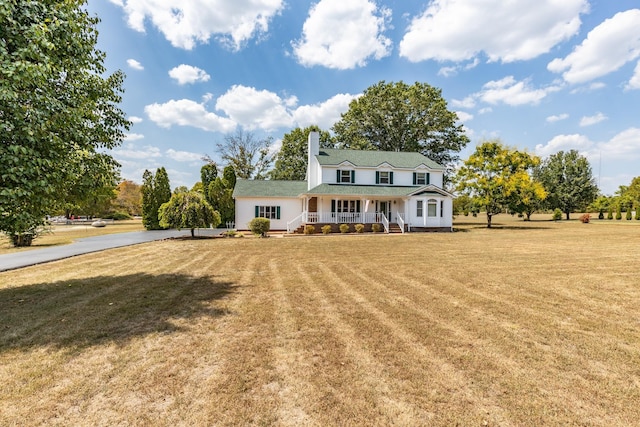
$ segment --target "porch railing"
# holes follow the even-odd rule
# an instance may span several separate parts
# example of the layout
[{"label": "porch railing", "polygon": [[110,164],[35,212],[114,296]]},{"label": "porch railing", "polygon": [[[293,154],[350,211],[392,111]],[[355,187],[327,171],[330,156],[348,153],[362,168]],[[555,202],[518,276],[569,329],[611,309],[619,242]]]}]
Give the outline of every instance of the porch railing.
[{"label": "porch railing", "polygon": [[303,223],[306,213],[307,212],[304,212],[292,220],[288,222],[287,223],[287,233],[292,233]]},{"label": "porch railing", "polygon": [[385,215],[384,214],[380,214],[381,216],[381,221],[385,230],[385,233],[389,233],[389,222]]},{"label": "porch railing", "polygon": [[397,221],[402,233],[406,232],[405,231],[405,222],[403,216],[405,215],[402,213],[397,213]]},{"label": "porch railing", "polygon": [[302,214],[305,216],[302,221],[310,224],[317,223],[381,223],[381,219],[384,215],[381,213],[346,213],[330,212],[326,213],[308,212]]}]

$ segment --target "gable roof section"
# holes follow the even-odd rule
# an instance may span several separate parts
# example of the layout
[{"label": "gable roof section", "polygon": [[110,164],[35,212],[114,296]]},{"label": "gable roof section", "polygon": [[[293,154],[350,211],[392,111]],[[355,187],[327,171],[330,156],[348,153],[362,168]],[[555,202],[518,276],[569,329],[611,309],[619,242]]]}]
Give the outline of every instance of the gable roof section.
[{"label": "gable roof section", "polygon": [[316,157],[321,166],[337,166],[344,162],[348,162],[359,167],[377,167],[385,163],[396,168],[401,168],[414,169],[422,165],[435,170],[443,170],[443,167],[420,153],[414,152],[367,151],[361,150],[325,149],[321,149]]},{"label": "gable roof section", "polygon": [[289,181],[267,180],[246,180],[238,179],[233,194],[233,198],[242,197],[287,197],[296,198],[307,191],[307,181]]},{"label": "gable roof section", "polygon": [[453,194],[448,192],[445,190],[436,186],[431,184],[419,187],[409,194],[410,196],[427,195],[437,195],[450,197],[455,198]]}]

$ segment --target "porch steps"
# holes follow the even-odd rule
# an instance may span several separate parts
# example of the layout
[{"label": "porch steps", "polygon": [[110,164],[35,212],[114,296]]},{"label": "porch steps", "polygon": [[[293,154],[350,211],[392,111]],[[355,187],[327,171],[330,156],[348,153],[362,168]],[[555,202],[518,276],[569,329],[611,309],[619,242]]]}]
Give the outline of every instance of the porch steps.
[{"label": "porch steps", "polygon": [[390,223],[389,226],[389,234],[398,234],[402,233],[401,227],[396,223]]}]

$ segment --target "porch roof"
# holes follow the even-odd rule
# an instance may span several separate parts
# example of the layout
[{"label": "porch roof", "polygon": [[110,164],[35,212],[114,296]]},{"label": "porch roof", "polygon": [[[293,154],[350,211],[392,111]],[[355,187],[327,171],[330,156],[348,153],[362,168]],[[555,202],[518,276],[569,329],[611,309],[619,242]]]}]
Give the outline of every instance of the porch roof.
[{"label": "porch roof", "polygon": [[238,179],[233,194],[233,198],[240,197],[290,197],[295,198],[306,192],[307,188],[307,181],[290,181],[268,180],[248,180]]},{"label": "porch roof", "polygon": [[371,196],[375,197],[379,196],[384,197],[406,197],[414,192],[424,186],[392,186],[370,185],[355,185],[333,184],[325,184],[327,183],[316,186],[304,194],[313,195],[328,195],[351,196]]}]

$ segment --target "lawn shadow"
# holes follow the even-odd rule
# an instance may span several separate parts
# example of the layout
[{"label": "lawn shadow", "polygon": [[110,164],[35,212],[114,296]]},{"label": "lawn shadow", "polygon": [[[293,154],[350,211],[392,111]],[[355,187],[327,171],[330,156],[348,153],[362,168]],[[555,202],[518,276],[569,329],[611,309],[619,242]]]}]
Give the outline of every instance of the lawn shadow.
[{"label": "lawn shadow", "polygon": [[133,338],[155,333],[172,333],[181,330],[173,321],[180,319],[193,319],[204,316],[217,317],[229,314],[215,302],[236,291],[237,286],[232,283],[216,280],[212,277],[198,277],[176,274],[134,274],[122,276],[102,276],[0,289],[0,352],[12,349],[28,349],[41,346],[54,346],[62,348],[83,348],[110,342],[124,344]]}]

